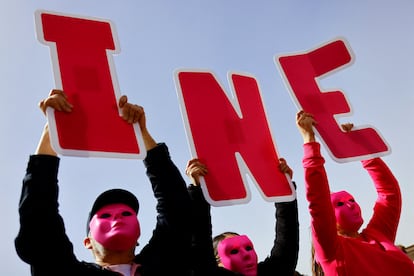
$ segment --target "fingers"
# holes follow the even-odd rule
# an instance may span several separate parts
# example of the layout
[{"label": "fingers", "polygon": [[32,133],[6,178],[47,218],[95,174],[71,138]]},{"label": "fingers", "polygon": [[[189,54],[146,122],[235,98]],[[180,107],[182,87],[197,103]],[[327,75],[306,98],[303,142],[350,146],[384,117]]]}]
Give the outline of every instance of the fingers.
[{"label": "fingers", "polygon": [[119,100],[118,104],[119,106],[122,110],[122,118],[126,121],[131,124],[140,122],[141,118],[146,115],[145,114],[143,107],[135,104],[128,103],[128,98],[124,94]]},{"label": "fingers", "polygon": [[304,111],[305,110],[299,110],[301,111],[297,112],[296,116],[296,120],[299,121],[303,120],[307,118],[313,118],[313,115]]},{"label": "fingers", "polygon": [[304,111],[303,110],[299,110],[301,111],[297,112],[296,116],[296,120],[298,121],[304,113]]},{"label": "fingers", "polygon": [[141,106],[135,105],[130,104],[126,103],[123,109],[125,110],[125,114],[124,119],[125,120],[130,124],[139,122],[140,117],[144,115],[144,110]]},{"label": "fingers", "polygon": [[346,132],[350,132],[354,126],[354,124],[350,123],[344,123],[346,124],[341,124],[341,126],[342,130]]},{"label": "fingers", "polygon": [[[67,95],[62,90],[56,89],[50,90],[49,97],[39,102],[39,106],[43,113],[46,113],[46,108],[51,107],[58,111],[71,112],[74,106],[67,100]],[[133,123],[137,123],[141,121],[145,124],[145,119],[142,119],[145,115],[143,107],[133,104],[128,103],[128,98],[124,95],[120,97],[118,104],[122,111],[122,118],[126,121],[131,124]]]},{"label": "fingers", "polygon": [[54,89],[49,93],[49,97],[43,100],[39,103],[39,106],[43,113],[45,113],[47,108],[51,107],[58,111],[69,112],[71,112],[73,108],[73,105],[67,100],[67,96],[66,95],[62,90]]},{"label": "fingers", "polygon": [[293,171],[288,165],[285,159],[283,158],[279,158],[280,164],[279,163],[279,168],[282,173],[288,174],[291,179],[293,178]]},{"label": "fingers", "polygon": [[316,122],[312,114],[306,112],[302,110],[298,112],[296,116],[296,120],[299,125],[304,125],[302,124],[308,123],[315,124]]},{"label": "fingers", "polygon": [[191,177],[199,176],[203,176],[207,174],[208,171],[206,167],[200,163],[195,163],[193,164],[192,164],[186,168],[186,174]]},{"label": "fingers", "polygon": [[308,118],[306,117],[313,118],[313,115],[310,113],[305,112],[304,110],[299,110],[301,111],[297,112],[296,118],[299,119]]},{"label": "fingers", "polygon": [[49,94],[49,97],[55,95],[62,95],[66,100],[67,98],[67,97],[63,90],[57,89],[52,89]]},{"label": "fingers", "polygon": [[200,185],[199,178],[207,174],[208,172],[206,166],[202,163],[196,158],[192,159],[187,162],[187,166],[185,172],[188,177],[192,180],[193,185],[198,186]]},{"label": "fingers", "polygon": [[314,142],[315,140],[315,135],[313,127],[314,126],[318,123],[314,119],[313,115],[302,110],[296,114],[296,124],[299,131],[302,136],[304,144],[305,143]]},{"label": "fingers", "polygon": [[313,125],[314,127],[317,123],[314,118],[313,115],[302,110],[298,112],[296,116],[296,123],[298,128],[302,134],[303,135],[305,134],[306,136],[313,135],[314,135]]},{"label": "fingers", "polygon": [[208,171],[206,166],[197,159],[191,159],[187,164],[186,171],[185,171],[187,176],[195,178],[196,177],[202,176],[206,175]]},{"label": "fingers", "polygon": [[45,100],[43,100],[39,102],[39,107],[45,115],[46,111]]},{"label": "fingers", "polygon": [[192,159],[187,162],[187,167],[186,165],[187,168],[194,164],[195,163],[199,162],[199,159],[195,158]]},{"label": "fingers", "polygon": [[119,99],[119,103],[118,104],[120,108],[123,108],[124,106],[128,101],[128,99],[126,95],[124,95]]}]

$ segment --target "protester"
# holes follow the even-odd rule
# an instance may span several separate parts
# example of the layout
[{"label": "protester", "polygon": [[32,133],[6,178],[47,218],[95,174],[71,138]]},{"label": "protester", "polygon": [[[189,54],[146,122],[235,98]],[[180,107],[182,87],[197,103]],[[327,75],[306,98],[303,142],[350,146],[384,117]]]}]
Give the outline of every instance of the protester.
[{"label": "protester", "polygon": [[[320,264],[325,275],[350,275],[354,276],[363,275],[414,275],[414,266],[412,261],[394,244],[401,211],[401,196],[398,183],[390,170],[382,160],[378,158],[362,161],[363,166],[372,178],[377,191],[378,197],[375,204],[373,216],[365,228],[360,233],[359,230],[363,223],[360,207],[351,194],[345,191],[331,193],[324,167],[324,159],[320,152],[320,144],[316,141],[313,126],[317,123],[311,114],[301,111],[296,115],[296,122],[304,142],[304,156],[303,160],[306,188],[306,192],[311,218],[312,237],[316,262]],[[351,131],[353,124],[345,124],[343,127],[344,131]]]},{"label": "protester", "polygon": [[[183,258],[188,258],[191,245],[188,211],[190,204],[185,182],[170,158],[167,146],[162,143],[157,144],[147,130],[145,113],[142,107],[128,103],[126,96],[122,96],[119,101],[123,119],[129,123],[139,123],[147,153],[144,163],[157,203],[157,222],[152,237],[139,254],[135,255],[135,250],[140,234],[140,224],[137,217],[139,206],[138,200],[131,192],[121,189],[111,189],[98,196],[91,209],[87,222],[87,236],[84,242],[85,247],[91,251],[96,263],[80,262],[74,254],[73,246],[66,234],[63,219],[59,213],[57,175],[60,160],[50,143],[48,125],[46,124],[35,154],[30,156],[25,176],[19,205],[20,229],[15,241],[16,250],[21,259],[30,264],[32,276],[62,275],[80,276],[103,275],[146,276],[177,275],[189,275],[188,264],[182,262]],[[64,92],[60,90],[52,90],[49,96],[39,104],[43,112],[50,106],[57,111],[70,113],[74,107],[68,100]],[[82,185],[78,192],[82,192]]]},{"label": "protester", "polygon": [[[246,235],[242,235],[232,232],[227,232],[217,236],[212,243],[212,226],[211,221],[210,206],[206,201],[202,193],[200,186],[199,178],[208,173],[206,166],[197,159],[192,159],[187,163],[186,174],[191,178],[192,183],[188,188],[193,204],[192,210],[193,212],[193,250],[191,262],[194,276],[223,275],[264,276],[270,275],[291,276],[294,274],[298,258],[299,242],[299,227],[298,218],[297,201],[287,202],[275,203],[276,211],[276,225],[275,229],[276,235],[270,254],[265,260],[258,262],[258,258],[252,242]],[[292,178],[293,173],[284,159],[280,159],[280,168],[282,172],[286,173]],[[246,217],[246,224],[250,220]]]}]

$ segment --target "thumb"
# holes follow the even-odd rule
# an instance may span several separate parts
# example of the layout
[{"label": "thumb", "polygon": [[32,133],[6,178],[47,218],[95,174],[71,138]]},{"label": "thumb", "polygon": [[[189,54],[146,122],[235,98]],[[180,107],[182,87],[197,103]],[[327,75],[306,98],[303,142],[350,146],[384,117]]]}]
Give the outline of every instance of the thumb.
[{"label": "thumb", "polygon": [[128,100],[127,96],[123,95],[119,100],[119,107],[122,108],[123,108],[123,107],[128,101]]}]

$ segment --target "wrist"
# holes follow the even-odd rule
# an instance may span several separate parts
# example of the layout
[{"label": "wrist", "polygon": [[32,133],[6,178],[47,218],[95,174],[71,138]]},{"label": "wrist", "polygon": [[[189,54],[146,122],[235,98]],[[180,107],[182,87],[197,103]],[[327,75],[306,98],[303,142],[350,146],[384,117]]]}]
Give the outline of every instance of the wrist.
[{"label": "wrist", "polygon": [[311,134],[307,134],[303,135],[303,142],[305,143],[314,142],[316,141],[315,136],[313,133]]}]

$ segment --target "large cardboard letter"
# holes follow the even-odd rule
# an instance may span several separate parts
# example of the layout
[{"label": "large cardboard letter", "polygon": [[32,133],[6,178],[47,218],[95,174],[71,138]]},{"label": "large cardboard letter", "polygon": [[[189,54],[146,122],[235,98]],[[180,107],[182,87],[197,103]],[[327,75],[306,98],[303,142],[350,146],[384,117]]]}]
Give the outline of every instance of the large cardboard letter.
[{"label": "large cardboard letter", "polygon": [[353,55],[344,39],[337,39],[308,52],[290,55],[282,55],[275,58],[280,67],[290,92],[299,109],[302,109],[314,115],[317,122],[316,129],[322,141],[333,159],[338,162],[345,162],[383,156],[390,153],[390,148],[377,130],[369,126],[354,127],[351,132],[344,132],[336,120],[338,117],[351,114],[351,109],[343,92],[339,91],[322,91],[318,84],[317,80],[350,64],[353,60]]},{"label": "large cardboard letter", "polygon": [[237,97],[230,100],[212,73],[200,71],[177,71],[176,76],[176,85],[188,138],[193,156],[197,156],[208,168],[208,173],[202,181],[202,186],[205,197],[213,205],[218,206],[244,203],[250,200],[250,194],[247,184],[247,174],[250,176],[264,198],[269,201],[289,201],[295,199],[295,190],[289,179],[278,170],[278,156],[267,121],[258,86],[254,77],[238,74],[229,74],[230,82]]},{"label": "large cardboard letter", "polygon": [[43,11],[36,11],[36,17],[37,36],[40,42],[49,46],[51,52],[56,88],[64,90],[74,107],[72,113],[55,112],[51,109],[47,110],[52,143],[57,152],[66,155],[105,157],[136,158],[144,158],[146,153],[138,124],[130,125],[122,120],[117,103],[120,97],[119,89],[111,54],[117,53],[119,49],[115,31],[110,21],[77,17]]}]

